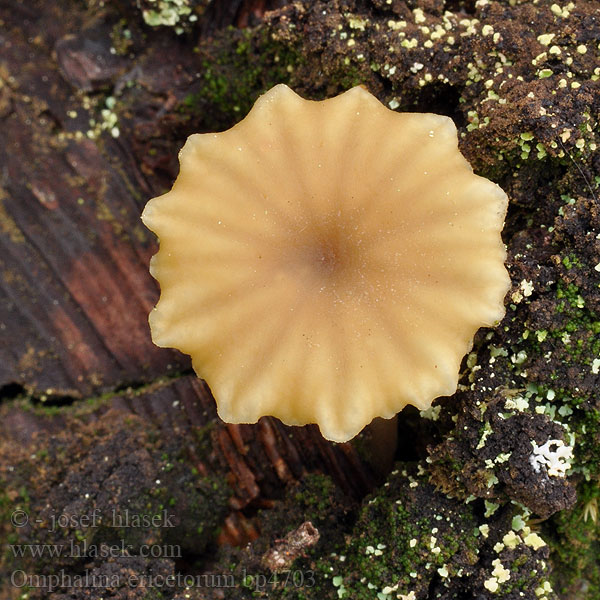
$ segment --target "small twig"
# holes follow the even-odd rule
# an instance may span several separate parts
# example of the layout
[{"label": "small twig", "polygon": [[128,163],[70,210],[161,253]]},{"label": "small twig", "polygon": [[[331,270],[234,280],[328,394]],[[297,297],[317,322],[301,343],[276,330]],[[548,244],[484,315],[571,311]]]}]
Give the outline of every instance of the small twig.
[{"label": "small twig", "polygon": [[263,565],[273,572],[289,569],[295,559],[304,554],[305,550],[313,546],[318,542],[320,535],[318,531],[310,521],[306,521],[295,530],[288,533],[285,538],[276,542],[274,546],[263,555],[262,560]]}]

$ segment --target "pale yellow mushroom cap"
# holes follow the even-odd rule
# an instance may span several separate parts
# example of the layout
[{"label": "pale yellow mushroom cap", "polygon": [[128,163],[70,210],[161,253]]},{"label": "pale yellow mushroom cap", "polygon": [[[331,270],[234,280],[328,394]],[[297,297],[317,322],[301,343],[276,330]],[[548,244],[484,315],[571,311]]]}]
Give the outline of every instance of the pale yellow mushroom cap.
[{"label": "pale yellow mushroom cap", "polygon": [[259,98],[247,117],[227,132],[191,135],[180,154],[181,171],[171,191],[148,202],[143,214],[144,223],[160,237],[160,250],[152,259],[151,272],[161,285],[161,298],[149,318],[154,342],[161,347],[174,347],[191,356],[196,373],[207,381],[214,395],[221,418],[231,423],[250,423],[270,414],[293,426],[317,422],[324,437],[338,442],[350,439],[375,417],[391,418],[408,403],[424,410],[436,397],[455,393],[460,364],[479,326],[492,325],[504,316],[503,298],[510,285],[501,235],[508,197],[496,184],[476,175],[458,149],[456,128],[450,118],[433,114],[404,114],[391,111],[360,86],[320,103],[304,100],[284,85],[278,85]]}]

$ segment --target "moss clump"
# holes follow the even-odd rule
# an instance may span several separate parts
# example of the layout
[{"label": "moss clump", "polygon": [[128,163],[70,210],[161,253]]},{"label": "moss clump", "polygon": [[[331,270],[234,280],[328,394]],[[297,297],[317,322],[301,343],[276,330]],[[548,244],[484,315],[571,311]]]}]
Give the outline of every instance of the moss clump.
[{"label": "moss clump", "polygon": [[598,558],[600,554],[600,522],[598,518],[598,504],[600,500],[600,487],[597,481],[586,481],[580,485],[578,491],[579,500],[575,508],[555,515],[551,522],[552,527],[547,527],[548,532],[547,537],[552,549],[551,557],[554,567],[553,580],[555,589],[565,598],[580,597],[581,589],[587,589],[585,600],[600,600],[600,571],[598,567]]},{"label": "moss clump", "polygon": [[[252,28],[241,30],[231,27],[219,33],[209,46],[203,46],[199,48],[201,74],[198,88],[184,98],[180,106],[180,111],[185,115],[202,119],[203,128],[207,130],[218,130],[227,128],[247,114],[258,96],[278,83],[288,83],[292,74],[301,59],[295,47],[272,40],[265,28]],[[210,119],[206,114],[210,107]]]},{"label": "moss clump", "polygon": [[[4,485],[0,500],[0,533],[24,552],[9,552],[0,559],[0,578],[9,580],[9,572],[17,570],[42,576],[61,571],[74,576],[92,561],[101,574],[115,569],[114,563],[126,558],[121,566],[124,571],[137,561],[140,571],[152,570],[172,573],[176,559],[201,554],[212,541],[229,508],[230,490],[224,481],[214,476],[200,477],[189,468],[185,453],[187,449],[177,437],[167,440],[138,417],[112,409],[89,424],[68,416],[62,432],[55,435],[41,434],[24,447],[0,443],[0,482]],[[28,527],[13,527],[9,517],[16,507],[22,508],[29,521]]]},{"label": "moss clump", "polygon": [[[356,516],[349,499],[328,476],[316,473],[306,475],[298,482],[289,488],[284,498],[267,511],[261,511],[259,517],[260,537],[244,548],[222,547],[219,553],[217,571],[206,575],[217,580],[231,579],[238,584],[227,591],[227,599],[232,600],[244,600],[258,597],[281,598],[297,600],[322,599],[332,598],[336,593],[330,578],[332,558],[346,545],[345,537],[352,527]],[[306,521],[310,521],[319,530],[320,538],[316,545],[309,548],[295,558],[292,564],[278,572],[271,572],[262,559],[272,546],[284,539],[287,533],[296,529]],[[190,590],[192,600],[204,599],[206,590]]]},{"label": "moss clump", "polygon": [[[435,492],[425,478],[403,470],[394,472],[378,493],[365,502],[347,546],[338,555],[338,560],[331,570],[331,581],[339,597],[356,599],[391,598],[399,594],[408,595],[412,592],[418,596],[426,591],[432,579],[446,579],[467,574],[477,562],[479,541],[476,535],[476,521],[471,511],[462,503]],[[340,556],[346,557],[343,562],[338,561]]]},{"label": "moss clump", "polygon": [[[576,361],[584,365],[590,365],[593,359],[600,356],[600,318],[592,311],[586,308],[584,299],[577,285],[560,280],[557,285],[556,296],[558,300],[556,308],[558,314],[557,327],[549,329],[550,336],[562,341],[572,362]],[[581,268],[581,262],[573,255],[564,257],[562,261],[567,269],[576,268]]]}]

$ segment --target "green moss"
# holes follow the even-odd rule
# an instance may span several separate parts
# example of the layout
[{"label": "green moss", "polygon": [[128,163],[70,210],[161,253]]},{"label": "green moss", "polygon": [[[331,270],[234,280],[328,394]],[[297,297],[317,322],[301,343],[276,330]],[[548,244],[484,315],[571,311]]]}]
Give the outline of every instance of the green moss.
[{"label": "green moss", "polygon": [[340,90],[345,90],[361,84],[365,81],[364,68],[358,65],[351,63],[348,59],[348,63],[344,62],[343,66],[340,67],[332,81],[335,81]]},{"label": "green moss", "polygon": [[[216,424],[214,421],[210,421],[205,425],[194,430],[196,445],[197,449],[202,455],[206,454],[212,450],[212,434],[216,428]],[[191,468],[197,473],[196,469],[193,467]]]},{"label": "green moss", "polygon": [[201,82],[198,89],[183,100],[180,110],[195,117],[199,116],[206,119],[206,107],[210,107],[210,120],[203,123],[206,130],[217,130],[229,127],[247,114],[258,96],[278,83],[288,83],[291,75],[302,58],[294,47],[273,41],[264,29],[250,28],[241,30],[231,27],[222,32],[217,39],[211,43],[211,55],[204,54],[201,49]]},{"label": "green moss", "polygon": [[127,25],[127,21],[124,19],[120,19],[112,28],[110,35],[111,41],[116,53],[123,56],[127,55],[133,45],[131,32]]},{"label": "green moss", "polygon": [[19,560],[11,549],[11,545],[19,544],[20,539],[19,534],[24,530],[13,525],[13,516],[17,517],[21,523],[24,517],[32,518],[31,502],[28,489],[19,483],[29,476],[30,469],[29,465],[14,465],[14,477],[9,482],[0,478],[0,525],[0,536],[5,542],[0,553],[0,574],[11,569],[17,569],[21,567]]},{"label": "green moss", "polygon": [[468,506],[435,493],[425,479],[396,471],[377,495],[367,499],[347,545],[337,556],[346,556],[344,561],[330,560],[328,565],[332,583],[340,598],[364,599],[392,597],[389,587],[396,593],[407,594],[416,588],[423,579],[454,577],[460,568],[477,562],[479,541],[476,532],[476,521]]},{"label": "green moss", "polygon": [[[188,467],[187,447],[175,439],[166,442],[163,436],[136,417],[109,413],[107,419],[101,418],[91,426],[67,417],[64,435],[41,436],[22,449],[4,448],[12,469],[8,481],[0,481],[0,537],[10,543],[23,544],[80,545],[84,542],[96,548],[103,543],[111,547],[124,547],[135,554],[142,545],[162,546],[176,558],[184,554],[199,555],[213,541],[228,511],[231,491],[224,477],[214,476],[202,477]],[[65,568],[78,569],[78,557],[53,557],[49,555],[15,557],[9,552],[0,557],[0,576],[12,569],[31,569],[34,563],[36,572],[43,574]],[[51,519],[50,515],[60,516],[65,507],[76,501],[78,508],[77,519],[54,529],[41,519]],[[17,529],[10,524],[10,515],[18,507],[30,516],[30,527]],[[98,464],[97,455],[104,456],[113,467],[108,470]],[[140,451],[140,463],[130,461],[131,454]],[[63,487],[65,472],[70,474],[69,488]],[[110,497],[99,492],[106,487],[110,490]]]},{"label": "green moss", "polygon": [[[537,144],[534,148],[519,138],[515,139],[505,137],[504,139],[497,139],[494,148],[497,160],[493,162],[482,163],[476,155],[469,157],[476,171],[483,176],[497,182],[501,182],[517,177],[520,170],[524,171],[523,177],[534,180],[547,181],[554,174],[558,175],[563,172],[566,161],[546,153],[542,144]],[[511,197],[511,201],[519,205],[519,200]],[[487,157],[492,153],[492,148],[487,148]]]},{"label": "green moss", "polygon": [[572,253],[568,255],[563,257],[562,262],[564,266],[568,269],[570,269],[574,267],[581,268],[583,267],[583,265],[576,255]]},{"label": "green moss", "polygon": [[306,475],[303,480],[303,486],[294,494],[294,503],[305,513],[307,520],[320,520],[324,514],[328,511],[330,504],[330,499],[336,487],[331,478],[319,473],[315,473]]},{"label": "green moss", "polygon": [[591,408],[580,412],[570,419],[569,424],[571,428],[575,433],[576,442],[575,455],[577,468],[589,477],[600,477],[600,411],[594,408]]},{"label": "green moss", "polygon": [[597,481],[588,481],[581,484],[578,491],[579,500],[574,509],[569,511],[563,511],[554,516],[545,536],[551,546],[551,557],[554,565],[553,576],[554,588],[565,597],[573,597],[575,592],[584,584],[588,589],[585,596],[586,600],[600,600],[600,572],[598,568],[598,556],[600,556],[600,522],[590,507],[597,507],[600,500],[600,487]]},{"label": "green moss", "polygon": [[[568,349],[569,355],[574,359],[580,359],[582,364],[590,364],[594,358],[600,356],[600,318],[594,312],[587,309],[583,298],[576,285],[560,280],[557,285],[557,291],[556,296],[559,301],[556,307],[556,312],[567,318],[561,326],[549,329],[550,336],[556,339],[560,339]],[[568,259],[569,265],[576,266],[575,259]]]}]

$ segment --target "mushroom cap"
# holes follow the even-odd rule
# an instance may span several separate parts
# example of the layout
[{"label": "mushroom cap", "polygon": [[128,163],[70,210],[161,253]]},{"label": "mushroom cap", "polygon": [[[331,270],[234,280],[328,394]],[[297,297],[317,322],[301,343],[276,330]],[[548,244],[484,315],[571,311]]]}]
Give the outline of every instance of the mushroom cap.
[{"label": "mushroom cap", "polygon": [[391,418],[408,403],[425,410],[436,397],[455,393],[460,364],[478,328],[495,324],[505,314],[503,299],[509,287],[501,232],[507,207],[507,196],[498,185],[476,175],[458,149],[456,128],[450,118],[433,114],[395,113],[360,86],[325,101],[306,101],[284,85],[277,85],[259,98],[246,118],[224,133],[191,135],[180,153],[180,173],[171,191],[149,201],[141,218],[160,239],[160,249],[151,262],[151,274],[160,282],[161,296],[149,319],[155,345],[176,348],[191,355],[195,372],[210,385],[223,421],[249,424],[268,414],[290,425],[318,424],[325,438],[347,442],[375,417]]}]

